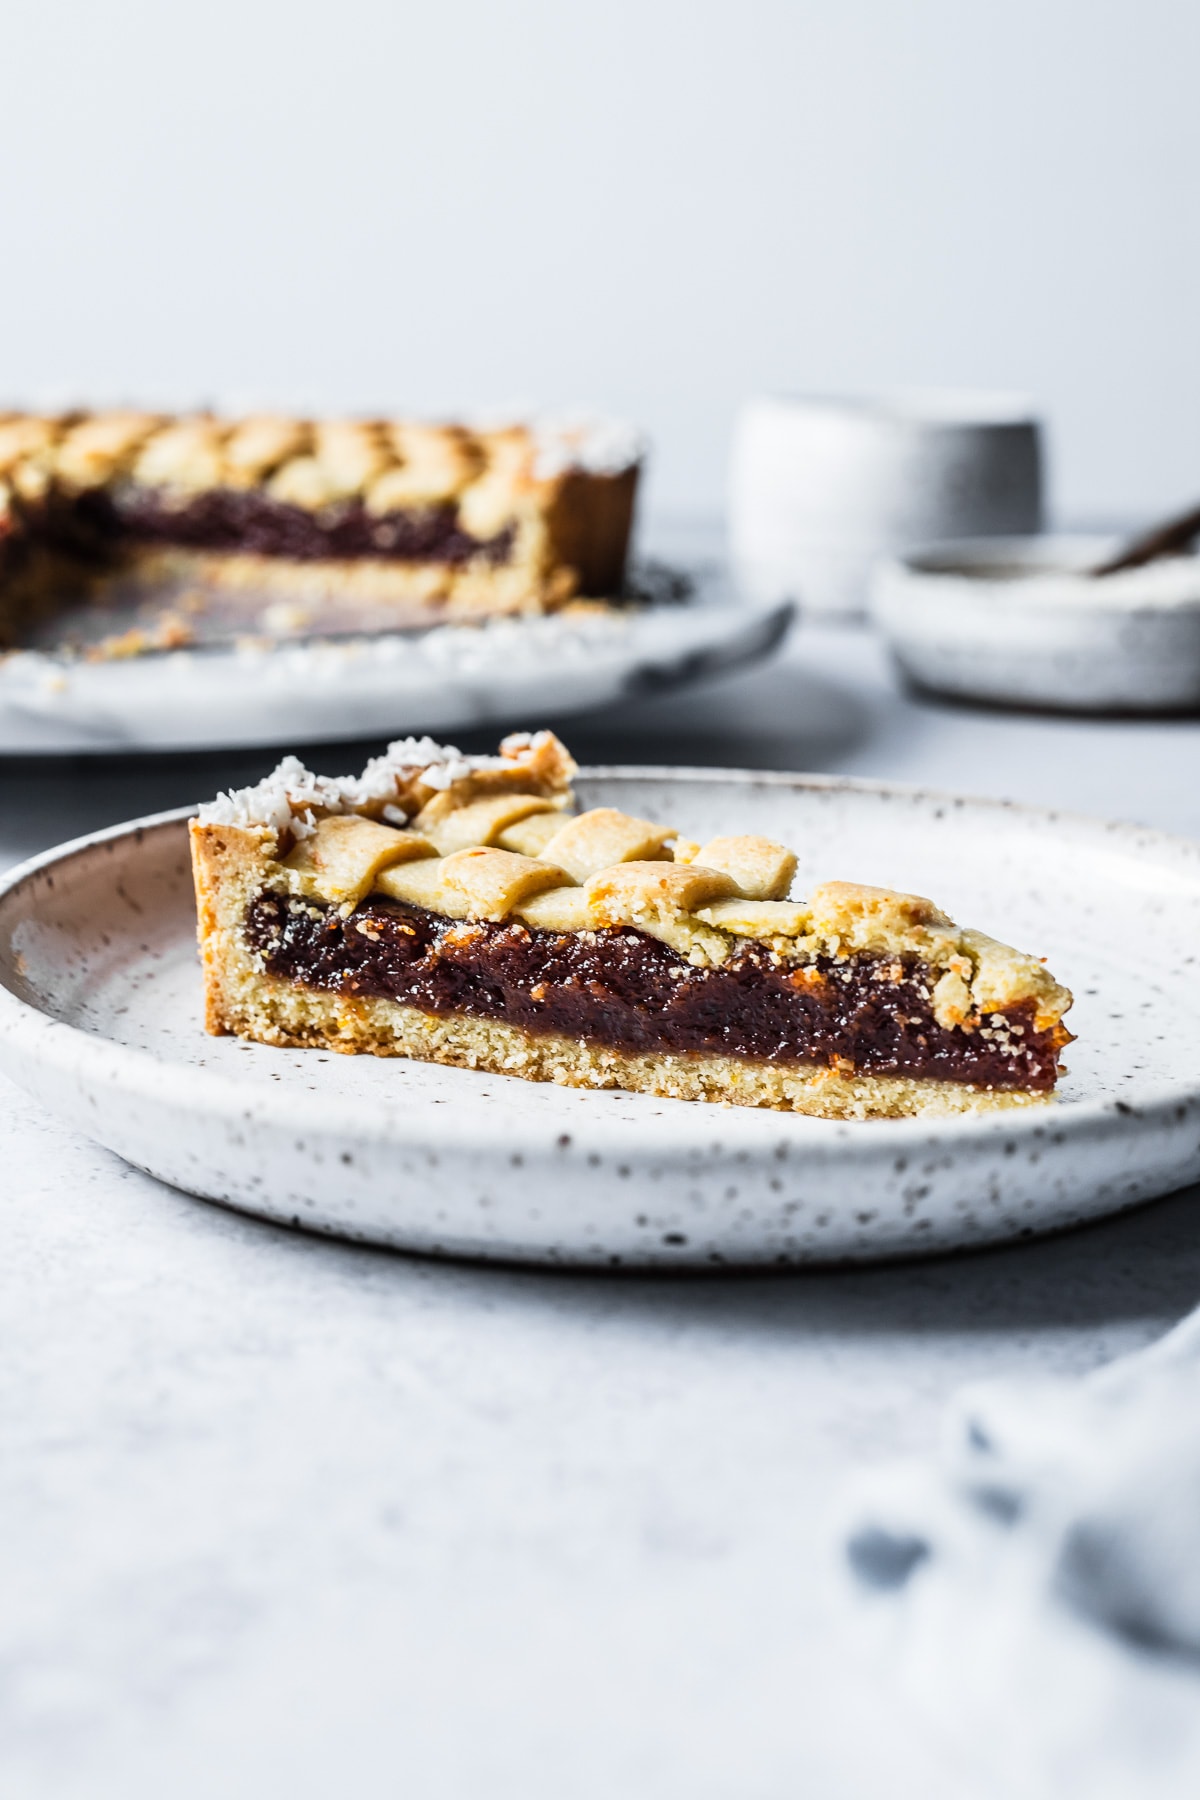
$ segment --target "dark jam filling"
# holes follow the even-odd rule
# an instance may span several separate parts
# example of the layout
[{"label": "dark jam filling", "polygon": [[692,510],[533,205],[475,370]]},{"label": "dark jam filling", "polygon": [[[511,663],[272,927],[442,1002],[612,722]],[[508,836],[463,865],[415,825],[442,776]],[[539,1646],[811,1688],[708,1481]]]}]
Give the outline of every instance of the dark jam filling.
[{"label": "dark jam filling", "polygon": [[582,1038],[628,1052],[700,1052],[787,1063],[815,1063],[844,1070],[1044,1091],[1053,1088],[1062,1033],[1034,1031],[1032,1001],[1008,1010],[1003,1040],[938,1024],[931,1014],[926,972],[920,964],[859,958],[839,963],[827,958],[803,965],[777,963],[765,946],[750,942],[718,968],[692,968],[664,943],[628,927],[577,934],[534,931],[515,922],[463,924],[375,896],[346,916],[265,892],[248,909],[245,934],[271,974],[312,988],[389,998],[435,1014],[463,1014],[505,1021],[528,1032]]},{"label": "dark jam filling", "polygon": [[439,506],[373,515],[360,500],[339,501],[313,512],[275,499],[259,490],[212,489],[184,499],[157,489],[129,486],[113,490],[95,490],[79,496],[47,522],[53,535],[98,546],[131,540],[197,549],[245,552],[303,560],[368,558],[460,564],[477,557],[494,566],[509,559],[513,536],[511,527],[483,541],[459,528],[453,507]]}]

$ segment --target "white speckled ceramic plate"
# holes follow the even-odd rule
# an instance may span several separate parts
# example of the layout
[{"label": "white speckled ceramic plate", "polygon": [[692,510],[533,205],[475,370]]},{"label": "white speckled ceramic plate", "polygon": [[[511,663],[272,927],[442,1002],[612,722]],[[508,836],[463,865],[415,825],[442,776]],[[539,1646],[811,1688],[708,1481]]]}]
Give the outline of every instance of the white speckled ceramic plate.
[{"label": "white speckled ceramic plate", "polygon": [[929,892],[957,918],[1043,955],[1077,994],[1069,1071],[1055,1105],[977,1118],[844,1124],[760,1111],[570,1090],[417,1063],[270,1049],[202,1036],[184,812],[86,837],[14,870],[0,887],[0,1063],[13,1078],[89,1135],[170,1184],[276,1220],[421,1251],[586,1264],[815,1262],[962,1247],[1064,1226],[1177,1188],[1200,1177],[1200,843],[999,804],[787,774],[632,769],[586,771],[579,785],[585,805],[611,804],[701,837],[722,829],[762,831],[800,847],[804,878],[843,877]]},{"label": "white speckled ceramic plate", "polygon": [[787,632],[791,606],[753,607],[733,605],[718,573],[695,572],[698,595],[693,603],[438,627],[429,631],[173,651],[115,661],[91,662],[31,651],[0,657],[0,754],[128,752],[294,743],[429,732],[441,736],[488,724],[576,712],[740,667],[772,653]]}]

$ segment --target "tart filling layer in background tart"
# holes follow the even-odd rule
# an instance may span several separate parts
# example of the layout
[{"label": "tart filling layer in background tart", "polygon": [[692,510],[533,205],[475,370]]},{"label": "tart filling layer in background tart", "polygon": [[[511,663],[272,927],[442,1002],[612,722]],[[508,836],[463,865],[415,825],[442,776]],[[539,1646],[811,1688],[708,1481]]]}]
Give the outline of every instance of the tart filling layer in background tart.
[{"label": "tart filling layer in background tart", "polygon": [[622,591],[641,451],[636,434],[618,425],[543,422],[488,430],[390,420],[316,421],[274,416],[228,419],[111,412],[60,415],[0,414],[0,650],[28,640],[63,604],[101,612],[138,583],[184,601],[180,632],[195,634],[197,614],[211,608],[223,623],[251,628],[259,614],[286,602],[380,609],[379,625],[556,610],[577,597],[616,599]]},{"label": "tart filling layer in background tart", "polygon": [[830,881],[802,900],[789,897],[797,862],[786,847],[756,836],[715,837],[700,846],[667,827],[607,808],[572,814],[572,759],[550,733],[506,739],[497,758],[464,757],[427,740],[402,740],[355,778],[321,779],[288,758],[267,781],[206,806],[192,828],[208,1029],[272,1043],[408,1056],[582,1086],[599,1086],[853,1118],[1026,1105],[1051,1096],[1069,1035],[1061,1021],[1072,999],[1038,960],[954,924],[925,898]]}]

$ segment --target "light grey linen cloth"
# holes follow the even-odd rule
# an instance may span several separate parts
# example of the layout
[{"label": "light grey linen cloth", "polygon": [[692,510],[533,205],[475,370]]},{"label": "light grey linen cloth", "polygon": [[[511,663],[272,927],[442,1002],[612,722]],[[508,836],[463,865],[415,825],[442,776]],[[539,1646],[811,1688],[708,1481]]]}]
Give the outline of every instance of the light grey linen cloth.
[{"label": "light grey linen cloth", "polygon": [[861,1616],[871,1616],[877,1656],[943,1733],[951,1734],[974,1790],[1027,1800],[1200,1798],[1200,1309],[1155,1344],[1079,1378],[988,1384],[964,1390],[951,1405],[938,1459],[873,1475],[851,1497],[839,1526]]}]

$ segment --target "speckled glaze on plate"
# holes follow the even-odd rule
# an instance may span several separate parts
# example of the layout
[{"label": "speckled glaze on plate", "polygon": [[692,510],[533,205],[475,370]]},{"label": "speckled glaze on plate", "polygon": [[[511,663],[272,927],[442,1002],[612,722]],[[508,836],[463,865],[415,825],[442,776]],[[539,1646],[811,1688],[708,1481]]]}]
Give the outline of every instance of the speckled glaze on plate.
[{"label": "speckled glaze on plate", "polygon": [[1043,955],[1077,994],[1068,1073],[1056,1104],[977,1118],[849,1124],[608,1092],[584,1092],[411,1062],[271,1049],[203,1036],[184,810],[82,839],[15,869],[0,887],[0,1067],[47,1105],[134,1164],[181,1188],[281,1222],[424,1252],[591,1265],[798,1263],[872,1259],[975,1245],[1065,1226],[1163,1193],[1200,1178],[1200,843],[1013,806],[799,775],[656,769],[585,770],[580,799],[667,821],[694,837],[728,829],[766,832],[798,848],[803,878],[842,877],[928,892],[959,920]]}]

